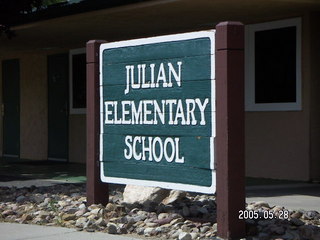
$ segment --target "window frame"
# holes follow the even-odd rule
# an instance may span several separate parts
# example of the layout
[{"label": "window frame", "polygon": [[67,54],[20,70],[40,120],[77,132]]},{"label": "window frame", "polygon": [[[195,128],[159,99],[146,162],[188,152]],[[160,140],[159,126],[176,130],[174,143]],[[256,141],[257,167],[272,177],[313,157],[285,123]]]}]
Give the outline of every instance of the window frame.
[{"label": "window frame", "polygon": [[[245,83],[245,110],[248,111],[302,111],[302,96],[301,81],[302,83],[301,74],[301,18],[293,18],[289,19],[261,23],[248,25],[245,26]],[[256,103],[255,100],[255,32],[260,31],[278,29],[287,27],[296,27],[296,101],[283,103],[284,102],[274,103]]]},{"label": "window frame", "polygon": [[69,113],[72,114],[86,114],[86,108],[74,108],[73,105],[73,73],[72,69],[73,65],[73,56],[75,55],[82,54],[86,54],[86,48],[77,48],[79,49],[75,49],[69,50]]}]

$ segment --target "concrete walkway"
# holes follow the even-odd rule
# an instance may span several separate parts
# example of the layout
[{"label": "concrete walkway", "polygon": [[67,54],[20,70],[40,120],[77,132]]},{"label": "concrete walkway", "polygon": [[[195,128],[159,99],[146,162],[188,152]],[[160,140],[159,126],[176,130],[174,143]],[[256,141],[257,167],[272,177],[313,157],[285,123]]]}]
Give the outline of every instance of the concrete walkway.
[{"label": "concrete walkway", "polygon": [[294,210],[315,210],[320,212],[320,184],[303,183],[301,184],[273,185],[267,186],[253,186],[247,187],[247,196],[246,201],[247,203],[259,201],[263,201],[267,202],[271,206],[283,206],[288,209]]},{"label": "concrete walkway", "polygon": [[3,240],[64,240],[139,240],[136,238],[121,235],[112,235],[105,233],[95,232],[97,233],[80,232],[73,229],[66,228],[60,227],[52,227],[27,224],[5,223],[0,223],[0,239]]}]

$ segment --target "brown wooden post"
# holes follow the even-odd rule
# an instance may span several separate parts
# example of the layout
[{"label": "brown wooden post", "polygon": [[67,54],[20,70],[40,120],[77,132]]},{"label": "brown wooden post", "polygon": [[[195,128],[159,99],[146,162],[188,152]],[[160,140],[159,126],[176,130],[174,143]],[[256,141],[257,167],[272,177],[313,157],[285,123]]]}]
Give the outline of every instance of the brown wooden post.
[{"label": "brown wooden post", "polygon": [[217,185],[217,212],[218,236],[225,239],[237,239],[245,236],[245,222],[239,219],[239,210],[244,210],[245,206],[245,181],[244,136],[244,25],[238,22],[221,22],[216,27],[216,105],[216,141]]},{"label": "brown wooden post", "polygon": [[86,60],[87,58],[87,116],[86,120],[87,128],[87,154],[86,167],[87,183],[86,187],[87,197],[87,205],[96,204],[107,204],[109,199],[108,190],[108,184],[101,182],[100,177],[99,147],[100,118],[99,88],[99,48],[101,44],[107,42],[102,40],[91,40],[87,42],[86,51],[87,55]]}]

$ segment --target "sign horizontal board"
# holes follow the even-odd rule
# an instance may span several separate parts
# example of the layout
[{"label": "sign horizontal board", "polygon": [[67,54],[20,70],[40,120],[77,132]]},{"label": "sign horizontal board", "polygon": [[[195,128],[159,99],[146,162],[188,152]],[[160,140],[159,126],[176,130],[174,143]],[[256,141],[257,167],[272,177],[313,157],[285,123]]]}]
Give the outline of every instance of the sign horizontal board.
[{"label": "sign horizontal board", "polygon": [[148,38],[102,44],[100,48],[100,142],[101,180],[107,182],[143,185],[208,193],[215,193],[214,147],[215,127],[215,80],[214,59],[215,43],[214,38],[215,30]]}]

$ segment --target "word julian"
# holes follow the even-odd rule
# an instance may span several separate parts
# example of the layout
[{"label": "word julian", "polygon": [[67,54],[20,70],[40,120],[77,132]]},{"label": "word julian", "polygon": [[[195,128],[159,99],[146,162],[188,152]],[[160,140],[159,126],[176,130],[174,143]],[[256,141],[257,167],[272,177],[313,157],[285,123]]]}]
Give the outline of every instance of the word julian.
[{"label": "word julian", "polygon": [[162,87],[166,88],[167,87],[173,87],[172,80],[172,76],[173,76],[178,86],[181,87],[181,68],[182,62],[178,60],[177,64],[178,68],[178,72],[177,73],[170,61],[167,65],[168,69],[168,74],[166,75],[165,67],[164,62],[160,64],[156,80],[155,78],[155,64],[151,64],[148,66],[150,69],[150,75],[149,82],[146,82],[146,70],[147,64],[137,64],[137,71],[138,75],[137,82],[135,82],[134,75],[135,69],[135,65],[126,65],[126,88],[124,92],[125,94],[129,93],[130,88],[135,89],[159,88],[162,81]]}]

